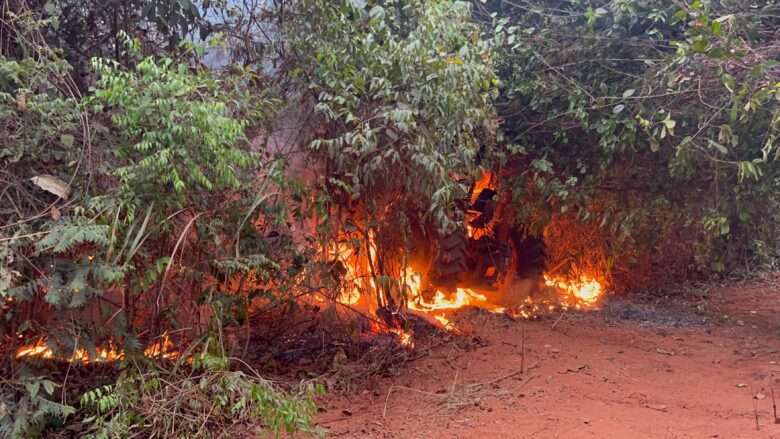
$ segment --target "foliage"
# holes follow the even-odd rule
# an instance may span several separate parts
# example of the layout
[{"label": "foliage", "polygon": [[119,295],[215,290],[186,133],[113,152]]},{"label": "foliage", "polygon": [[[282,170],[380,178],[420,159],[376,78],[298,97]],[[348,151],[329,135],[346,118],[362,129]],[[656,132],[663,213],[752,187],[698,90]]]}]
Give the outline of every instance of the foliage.
[{"label": "foliage", "polygon": [[[316,409],[312,398],[322,392],[321,386],[303,385],[296,392],[290,393],[280,390],[276,385],[253,372],[232,371],[225,369],[229,359],[214,360],[222,355],[211,355],[206,341],[202,353],[194,356],[193,368],[185,367],[181,359],[169,370],[156,368],[143,373],[131,368],[124,371],[114,384],[97,387],[82,394],[80,398],[80,411],[81,421],[88,432],[86,438],[153,437],[213,437],[217,431],[221,436],[230,431],[238,433],[263,427],[277,435],[282,432],[292,433],[298,431],[313,433],[317,432],[312,422]],[[221,366],[208,367],[217,364]]]},{"label": "foliage", "polygon": [[12,224],[11,218],[19,219],[33,212],[42,212],[52,199],[32,196],[24,182],[39,175],[50,175],[69,182],[82,168],[80,140],[86,118],[79,110],[80,93],[70,80],[71,67],[56,50],[40,45],[41,38],[40,29],[52,24],[51,20],[39,20],[33,13],[23,10],[14,12],[4,7],[3,26],[0,30],[5,38],[13,38],[16,44],[10,46],[18,49],[23,55],[15,56],[12,50],[0,50],[0,155],[1,171],[4,184],[3,191],[6,197],[0,208],[0,216],[5,224]]},{"label": "foliage", "polygon": [[316,100],[315,108],[326,120],[326,133],[309,144],[314,153],[325,160],[329,170],[326,182],[352,199],[376,205],[375,212],[390,200],[400,206],[417,206],[429,215],[443,230],[456,227],[452,201],[464,191],[450,176],[454,173],[468,174],[473,171],[481,142],[490,136],[493,117],[491,103],[496,83],[491,64],[491,48],[470,20],[470,6],[464,2],[440,1],[409,1],[369,2],[306,0],[300,6],[310,13],[290,30],[293,50],[299,58],[298,70],[292,70]]},{"label": "foliage", "polygon": [[[493,168],[512,192],[515,221],[553,246],[548,254],[573,274],[594,271],[617,287],[638,288],[697,274],[709,275],[769,261],[777,252],[779,88],[774,2],[626,0],[453,1],[449,0],[306,0],[242,3],[183,0],[37,1],[3,0],[0,14],[0,270],[3,358],[12,358],[18,342],[45,338],[56,356],[82,347],[93,355],[100,346],[119,346],[121,377],[83,394],[78,411],[54,400],[55,379],[11,367],[0,394],[0,432],[31,435],[66,422],[79,422],[95,437],[208,436],[221,428],[237,431],[258,420],[275,433],[312,430],[314,386],[287,394],[233,357],[238,325],[250,331],[257,304],[280,321],[295,312],[300,296],[328,288],[335,267],[321,261],[331,242],[316,241],[337,237],[366,252],[375,286],[401,297],[405,289],[398,273],[413,233],[425,234],[419,241],[463,229],[462,206],[457,205],[480,166]],[[167,330],[196,345],[166,370],[168,358],[144,358],[143,344]],[[221,45],[230,58],[222,69],[207,65],[207,52]]]},{"label": "foliage", "polygon": [[282,432],[315,432],[312,419],[316,409],[311,397],[318,391],[313,387],[304,387],[299,394],[290,396],[280,390],[269,381],[237,371],[207,371],[186,376],[172,376],[162,373],[150,373],[142,375],[120,377],[116,385],[100,387],[87,392],[82,397],[80,403],[82,409],[92,414],[83,420],[90,432],[86,437],[98,438],[141,437],[159,436],[168,437],[213,437],[214,432],[240,432],[259,422],[276,435]]},{"label": "foliage", "polygon": [[[3,358],[11,358],[18,342],[45,338],[55,358],[71,358],[65,353],[81,349],[79,358],[96,359],[97,347],[118,347],[128,362],[143,358],[139,333],[187,324],[198,330],[223,332],[223,327],[246,320],[249,305],[246,288],[231,296],[227,286],[238,275],[273,284],[280,292],[268,293],[272,297],[284,297],[283,282],[301,272],[303,265],[274,262],[295,259],[295,248],[288,239],[266,240],[268,229],[254,225],[260,217],[272,228],[289,213],[270,195],[289,186],[279,160],[261,163],[251,149],[244,132],[263,123],[272,103],[264,92],[253,88],[257,75],[241,69],[223,72],[205,70],[165,57],[137,57],[138,42],[131,42],[119,59],[94,59],[97,76],[86,99],[70,81],[71,68],[58,51],[50,48],[42,37],[56,31],[57,20],[40,20],[35,11],[18,8],[18,37],[0,59],[3,83],[0,112],[7,116],[0,155],[5,175],[3,193],[21,202],[1,214],[0,255],[5,263],[0,273],[4,341]],[[202,404],[214,403],[210,425],[262,422],[275,431],[311,428],[312,401],[307,395],[291,397],[261,378],[229,370],[224,338],[209,338],[211,351],[195,357],[195,367],[215,368],[193,376],[176,375],[175,381],[189,392],[200,392]],[[146,401],[164,402],[176,389],[161,384],[152,392],[133,381],[116,394],[119,384],[102,387],[94,396],[97,405],[91,407],[88,396],[77,418],[95,408],[95,430],[125,437],[142,428],[183,429],[192,434],[210,435],[189,418],[159,417],[161,412],[145,412],[142,418],[131,410],[116,414],[123,403]],[[59,425],[72,408],[51,403],[50,380],[42,384],[49,394],[23,395],[26,380],[11,363],[10,393],[3,391],[2,429],[28,436]],[[209,328],[198,327],[192,309],[220,316]],[[38,183],[44,178],[68,190],[52,191]],[[151,428],[142,421],[158,416]],[[144,359],[141,370],[155,367]]]},{"label": "foliage", "polygon": [[[773,229],[777,187],[775,156],[778,115],[776,73],[770,34],[776,20],[760,11],[774,8],[772,1],[749,6],[741,2],[590,1],[572,2],[544,0],[529,8],[507,2],[491,1],[478,11],[486,25],[495,30],[501,46],[499,72],[503,82],[502,95],[497,104],[511,148],[496,153],[519,171],[512,174],[519,222],[543,228],[557,212],[600,226],[611,247],[607,249],[620,272],[654,271],[654,282],[704,272],[731,270],[747,261],[759,264],[776,245]],[[640,287],[625,278],[626,286]]]},{"label": "foliage", "polygon": [[24,437],[36,433],[40,433],[47,423],[55,421],[63,422],[67,418],[75,413],[75,409],[70,406],[51,401],[57,384],[41,376],[28,376],[18,380],[10,380],[6,378],[0,378],[0,431],[0,436],[13,438]]},{"label": "foliage", "polygon": [[176,53],[182,41],[193,37],[206,38],[212,29],[204,19],[200,1],[182,0],[42,0],[31,2],[5,0],[11,10],[24,7],[29,3],[29,8],[52,23],[42,29],[42,36],[49,46],[63,49],[63,56],[74,69],[73,80],[80,90],[87,91],[91,83],[92,76],[90,61],[93,57],[110,57],[121,62],[129,59],[124,52],[123,33],[144,38],[146,53],[161,55],[165,52],[172,54]]},{"label": "foliage", "polygon": [[253,161],[247,152],[236,147],[244,138],[245,122],[232,118],[227,112],[226,96],[219,94],[219,83],[205,74],[192,73],[185,64],[174,65],[170,58],[159,62],[147,57],[130,72],[122,71],[114,61],[94,60],[95,69],[101,74],[94,96],[95,104],[113,107],[112,120],[121,136],[118,140],[117,157],[123,165],[112,171],[120,179],[122,196],[132,199],[134,203],[146,203],[157,200],[173,191],[181,203],[184,193],[195,194],[199,188],[208,191],[225,187],[239,187],[237,169],[249,166]]}]

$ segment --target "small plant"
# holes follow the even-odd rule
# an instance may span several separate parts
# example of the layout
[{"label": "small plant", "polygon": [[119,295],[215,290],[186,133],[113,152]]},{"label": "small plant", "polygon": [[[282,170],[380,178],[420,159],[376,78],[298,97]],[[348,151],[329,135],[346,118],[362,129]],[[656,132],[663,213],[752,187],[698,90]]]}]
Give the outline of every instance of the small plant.
[{"label": "small plant", "polygon": [[83,422],[89,430],[87,437],[98,439],[136,437],[177,437],[210,438],[232,431],[237,433],[265,429],[275,434],[299,432],[318,433],[312,421],[317,409],[312,398],[322,393],[322,387],[315,385],[306,385],[294,393],[283,392],[274,384],[258,376],[239,371],[213,370],[202,370],[191,374],[157,371],[121,375],[116,384],[97,388],[83,394],[81,398],[81,407],[85,415]]},{"label": "small plant", "polygon": [[49,423],[63,423],[67,418],[76,412],[73,407],[53,401],[54,392],[58,385],[52,381],[39,376],[27,376],[17,379],[0,378],[0,437],[18,438],[34,436],[40,433]]}]

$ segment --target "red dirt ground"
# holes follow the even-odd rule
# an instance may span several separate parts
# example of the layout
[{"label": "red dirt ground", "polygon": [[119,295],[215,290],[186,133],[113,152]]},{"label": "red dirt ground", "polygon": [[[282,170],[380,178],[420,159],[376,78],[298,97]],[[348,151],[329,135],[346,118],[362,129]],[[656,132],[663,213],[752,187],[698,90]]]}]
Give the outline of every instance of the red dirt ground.
[{"label": "red dirt ground", "polygon": [[[612,298],[597,312],[548,316],[532,321],[511,321],[508,317],[471,310],[461,310],[457,319],[459,327],[470,327],[471,335],[482,342],[464,350],[449,342],[427,351],[418,345],[423,357],[402,367],[394,377],[377,378],[349,395],[331,396],[320,404],[323,408],[317,423],[338,438],[780,438],[780,424],[774,425],[771,390],[774,386],[780,404],[780,278],[775,277],[764,281],[702,292],[700,297],[650,299],[646,297]],[[525,360],[522,347],[525,332]]]}]

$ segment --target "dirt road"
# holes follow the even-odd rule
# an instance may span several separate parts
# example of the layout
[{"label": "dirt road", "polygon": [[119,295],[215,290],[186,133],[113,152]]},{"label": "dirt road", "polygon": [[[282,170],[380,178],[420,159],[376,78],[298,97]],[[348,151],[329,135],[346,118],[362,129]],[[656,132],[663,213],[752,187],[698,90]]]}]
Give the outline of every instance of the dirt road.
[{"label": "dirt road", "polygon": [[349,395],[333,396],[322,403],[323,410],[317,421],[336,438],[780,438],[780,424],[774,424],[772,402],[773,385],[780,403],[780,282],[776,279],[734,287],[715,289],[698,298],[671,299],[611,298],[598,312],[552,314],[533,321],[512,321],[504,316],[473,310],[460,310],[457,325],[470,332],[471,347],[462,348],[463,343],[445,343],[427,351],[423,357],[402,367],[395,376],[375,379]]}]

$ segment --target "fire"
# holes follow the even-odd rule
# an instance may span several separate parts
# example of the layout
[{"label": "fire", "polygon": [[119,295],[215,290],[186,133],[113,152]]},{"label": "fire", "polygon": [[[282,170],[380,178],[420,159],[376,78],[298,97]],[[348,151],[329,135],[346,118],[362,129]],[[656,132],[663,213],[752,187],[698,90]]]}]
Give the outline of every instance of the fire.
[{"label": "fire", "polygon": [[371,320],[370,322],[371,332],[378,334],[385,334],[390,333],[396,335],[402,346],[414,348],[414,336],[413,332],[398,328],[390,328],[384,323],[377,320]]},{"label": "fire", "polygon": [[482,303],[486,303],[487,299],[485,296],[465,288],[457,288],[453,297],[448,299],[446,295],[441,291],[437,291],[431,301],[426,301],[420,296],[416,296],[416,300],[409,302],[409,308],[420,311],[429,312],[440,310],[449,310],[462,308],[469,305],[476,305]]},{"label": "fire", "polygon": [[411,292],[411,299],[408,304],[408,308],[419,311],[427,312],[456,309],[471,305],[488,302],[485,296],[467,288],[457,288],[455,293],[448,298],[444,292],[437,290],[430,301],[426,301],[421,294],[421,274],[412,272],[407,274],[406,279],[406,284],[409,288]]},{"label": "fire", "polygon": [[175,350],[173,345],[167,332],[165,332],[158,341],[155,341],[144,350],[145,357],[171,360],[179,358],[179,353]]},{"label": "fire", "polygon": [[601,297],[604,291],[602,284],[596,280],[585,275],[580,276],[577,280],[566,280],[545,275],[545,285],[563,290],[567,294],[575,298],[579,301],[588,306],[595,305]]},{"label": "fire", "polygon": [[[485,189],[495,190],[496,188],[497,180],[495,174],[489,170],[484,170],[479,179],[475,181],[471,194],[470,205],[473,205],[477,202],[480,195]],[[473,227],[472,222],[479,216],[479,212],[472,210],[468,210],[466,214],[467,216],[467,220],[465,224],[466,233],[469,238],[477,240],[489,234],[491,226],[486,224],[481,227]]]},{"label": "fire", "polygon": [[397,335],[400,343],[403,346],[413,349],[415,345],[414,344],[413,333],[399,329],[394,328],[389,330],[392,333]]},{"label": "fire", "polygon": [[449,319],[442,315],[437,315],[433,317],[446,329],[452,328],[452,324]]},{"label": "fire", "polygon": [[473,306],[485,309],[490,312],[500,314],[506,311],[503,307],[499,307],[489,302],[486,296],[468,288],[457,288],[455,292],[449,296],[440,290],[436,291],[430,300],[426,300],[420,292],[420,280],[421,276],[417,273],[409,273],[406,282],[411,292],[411,297],[407,305],[410,310],[418,311],[424,313],[429,314],[440,324],[443,329],[450,330],[455,329],[455,326],[445,314],[454,310],[469,306]]},{"label": "fire", "polygon": [[[450,291],[433,286],[431,292],[425,289],[430,287],[424,284],[424,274],[413,266],[406,265],[397,276],[396,283],[383,284],[383,288],[392,291],[397,287],[404,297],[400,303],[405,303],[408,310],[448,331],[456,329],[451,319],[453,311],[470,306],[477,307],[498,314],[508,313],[525,318],[532,318],[540,314],[559,310],[592,308],[598,304],[606,289],[597,276],[565,276],[546,274],[538,280],[540,286],[549,287],[542,296],[520,297],[518,302],[510,296],[526,289],[515,291],[511,285],[496,294],[463,285],[455,286]],[[356,307],[361,311],[374,315],[386,303],[399,304],[399,300],[383,299],[384,290],[379,294],[376,276],[383,273],[379,263],[376,235],[370,231],[344,235],[340,241],[325,248],[323,253],[343,286],[335,298],[339,303]],[[394,333],[404,346],[414,347],[413,333],[394,323],[372,325],[372,333]],[[494,176],[489,172],[484,174],[475,185],[477,194],[483,189],[492,187]],[[467,233],[473,239],[487,230],[473,228],[466,222]]]},{"label": "fire", "polygon": [[39,357],[48,359],[53,357],[53,353],[49,347],[41,340],[35,344],[18,349],[16,355],[16,359],[29,356],[32,357]]},{"label": "fire", "polygon": [[[93,356],[85,348],[78,348],[74,350],[70,356],[63,357],[55,355],[51,347],[47,345],[45,339],[41,338],[33,344],[19,348],[14,356],[18,359],[27,358],[37,358],[50,360],[55,359],[73,363],[81,363],[85,364],[94,363],[109,363],[125,359],[125,354],[112,343],[109,343],[107,347],[97,348]],[[160,340],[153,343],[144,350],[144,355],[150,358],[167,359],[173,359],[178,358],[179,354],[174,348],[173,343],[171,342],[167,333],[164,333]]]},{"label": "fire", "polygon": [[492,171],[488,170],[484,170],[477,181],[475,181],[471,196],[470,203],[473,204],[476,202],[479,195],[484,189],[495,189],[496,186],[495,175]]},{"label": "fire", "polygon": [[19,359],[26,357],[35,357],[45,359],[60,359],[69,362],[75,363],[77,362],[86,364],[91,363],[113,362],[124,358],[124,354],[111,344],[106,348],[97,348],[93,359],[85,348],[76,348],[69,357],[59,358],[55,355],[52,349],[46,343],[44,339],[39,339],[36,343],[18,349],[16,353],[16,358]]},{"label": "fire", "polygon": [[[334,245],[329,251],[331,260],[336,261],[346,270],[343,277],[344,284],[344,288],[339,294],[337,298],[337,302],[347,305],[357,305],[363,295],[361,289],[375,290],[375,283],[373,277],[361,273],[369,270],[361,270],[361,263],[364,263],[358,252],[347,244],[342,242]],[[375,260],[375,251],[374,246],[372,243],[369,247],[371,252],[372,260]]]}]

